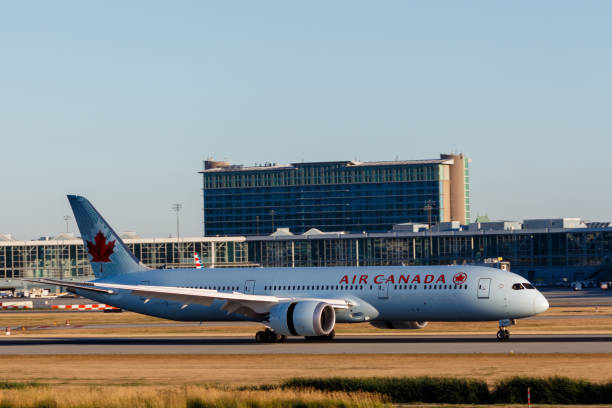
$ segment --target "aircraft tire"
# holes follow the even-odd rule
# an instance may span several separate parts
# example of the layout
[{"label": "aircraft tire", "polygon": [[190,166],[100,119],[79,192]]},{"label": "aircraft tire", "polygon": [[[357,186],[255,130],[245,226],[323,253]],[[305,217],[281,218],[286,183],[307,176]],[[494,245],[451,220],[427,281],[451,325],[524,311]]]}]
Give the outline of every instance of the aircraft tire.
[{"label": "aircraft tire", "polygon": [[258,331],[255,336],[255,339],[257,343],[264,343],[266,339],[266,336],[264,331]]},{"label": "aircraft tire", "polygon": [[509,339],[510,335],[509,331],[505,329],[500,329],[497,333],[497,339],[501,341],[503,341]]},{"label": "aircraft tire", "polygon": [[335,331],[332,330],[328,335],[318,336],[305,336],[305,340],[308,341],[332,341],[335,336]]},{"label": "aircraft tire", "polygon": [[265,342],[269,343],[273,343],[278,341],[279,337],[276,333],[271,330],[266,330],[264,333]]}]

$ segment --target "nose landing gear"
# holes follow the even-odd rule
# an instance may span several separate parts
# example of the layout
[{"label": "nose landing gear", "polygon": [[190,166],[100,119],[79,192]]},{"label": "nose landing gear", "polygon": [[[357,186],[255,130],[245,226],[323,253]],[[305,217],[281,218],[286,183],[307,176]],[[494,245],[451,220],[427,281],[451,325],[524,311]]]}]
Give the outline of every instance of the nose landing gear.
[{"label": "nose landing gear", "polygon": [[509,331],[506,329],[500,327],[499,331],[497,333],[497,339],[501,341],[509,339],[510,335]]},{"label": "nose landing gear", "polygon": [[510,334],[506,327],[517,324],[515,319],[504,319],[499,321],[499,330],[497,333],[497,339],[501,341],[507,340],[510,338]]}]

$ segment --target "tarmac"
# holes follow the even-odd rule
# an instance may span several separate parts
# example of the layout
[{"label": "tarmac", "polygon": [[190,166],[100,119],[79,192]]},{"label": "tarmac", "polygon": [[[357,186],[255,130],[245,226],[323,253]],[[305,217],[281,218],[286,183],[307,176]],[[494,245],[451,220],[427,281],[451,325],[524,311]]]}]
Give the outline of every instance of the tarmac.
[{"label": "tarmac", "polygon": [[302,338],[291,338],[282,343],[264,344],[256,343],[253,338],[232,336],[222,337],[141,337],[110,338],[96,337],[74,338],[65,337],[43,338],[20,338],[0,339],[0,355],[21,354],[29,355],[94,354],[108,355],[113,354],[298,354],[472,354],[482,353],[523,354],[580,353],[590,354],[609,353],[612,348],[612,335],[516,335],[505,341],[499,341],[492,335],[385,336],[381,335],[361,335],[359,336],[339,336],[330,342],[306,341]]}]

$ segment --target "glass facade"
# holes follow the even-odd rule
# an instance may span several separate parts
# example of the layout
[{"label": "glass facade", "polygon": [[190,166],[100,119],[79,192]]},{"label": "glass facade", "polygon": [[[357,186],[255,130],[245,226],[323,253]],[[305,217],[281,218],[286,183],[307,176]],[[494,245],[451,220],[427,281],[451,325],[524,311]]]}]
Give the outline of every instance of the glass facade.
[{"label": "glass facade", "polygon": [[[512,270],[536,281],[551,282],[564,276],[570,279],[585,279],[601,272],[612,277],[612,228],[593,229],[568,229],[549,232],[541,230],[436,232],[367,234],[325,234],[318,236],[206,238],[189,238],[179,241],[168,239],[126,239],[126,244],[143,263],[154,268],[194,267],[193,251],[197,252],[205,267],[252,266],[296,267],[301,266],[365,266],[482,263],[485,259],[501,257],[511,263]],[[23,277],[42,277],[64,279],[94,279],[81,241],[39,241],[19,242],[0,242],[0,288],[5,287],[11,279]]]},{"label": "glass facade", "polygon": [[[450,160],[426,160],[413,162],[389,162],[367,163],[349,162],[295,163],[291,165],[244,168],[235,165],[203,170],[204,236],[256,235],[269,234],[279,228],[289,228],[291,232],[299,234],[313,228],[323,231],[370,232],[385,232],[390,230],[394,224],[409,222],[426,223],[436,223],[450,218],[449,208],[445,208],[445,191],[443,183],[448,181],[448,171],[443,170]],[[469,194],[466,199],[469,209]]]}]

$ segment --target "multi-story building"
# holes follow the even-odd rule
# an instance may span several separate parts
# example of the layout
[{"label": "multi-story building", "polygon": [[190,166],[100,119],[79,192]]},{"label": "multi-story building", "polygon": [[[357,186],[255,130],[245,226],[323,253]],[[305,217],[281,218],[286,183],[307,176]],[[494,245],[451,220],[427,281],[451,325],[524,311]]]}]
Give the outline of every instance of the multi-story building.
[{"label": "multi-story building", "polygon": [[203,179],[204,223],[204,236],[254,235],[269,234],[279,228],[287,228],[294,233],[302,233],[312,228],[323,231],[368,232],[385,232],[391,230],[392,225],[405,222],[432,223],[455,221],[464,224],[469,223],[470,213],[468,157],[453,154],[430,160],[363,162],[349,161],[297,163],[286,165],[269,164],[250,167],[209,160],[204,162]]}]

